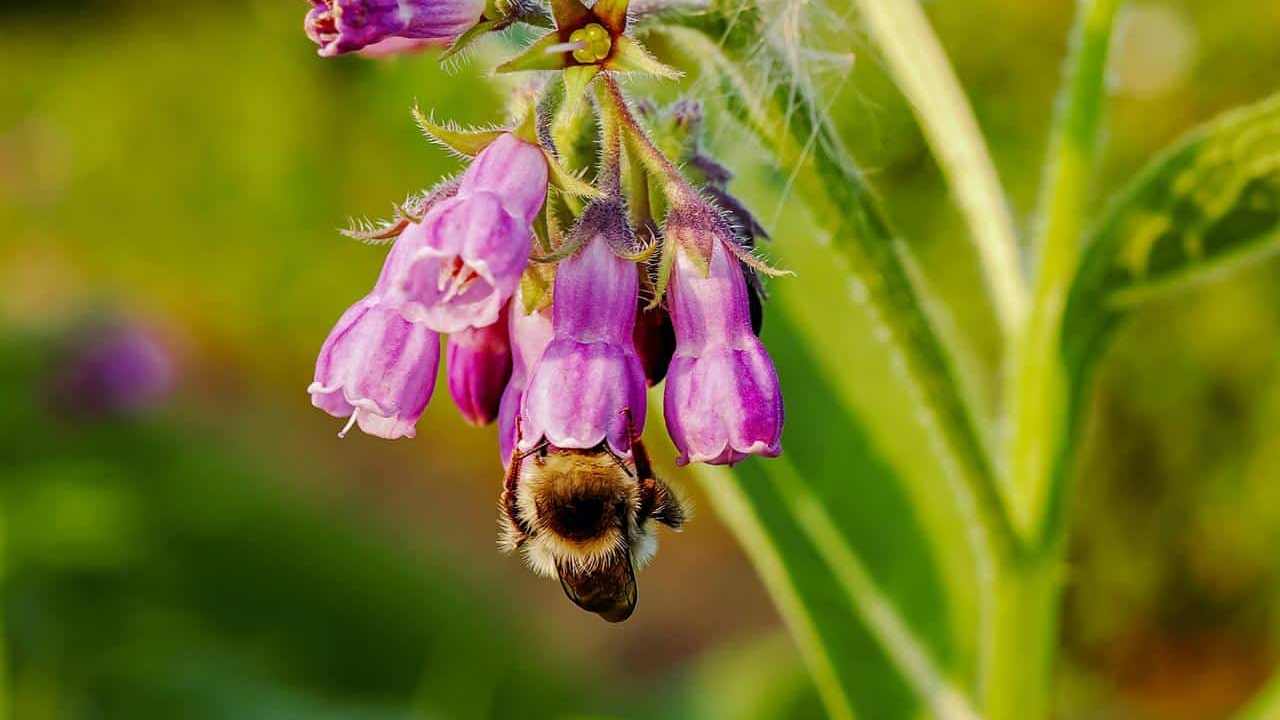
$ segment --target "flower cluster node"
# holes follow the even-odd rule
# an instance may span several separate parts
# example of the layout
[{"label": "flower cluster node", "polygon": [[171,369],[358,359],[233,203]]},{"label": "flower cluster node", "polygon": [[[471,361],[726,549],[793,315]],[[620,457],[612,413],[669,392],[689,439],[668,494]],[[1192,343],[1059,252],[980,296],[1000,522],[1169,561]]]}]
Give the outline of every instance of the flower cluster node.
[{"label": "flower cluster node", "polygon": [[575,31],[570,34],[570,43],[582,46],[572,51],[573,58],[580,63],[587,64],[595,63],[607,58],[612,48],[612,38],[606,29],[598,23],[591,23]]}]

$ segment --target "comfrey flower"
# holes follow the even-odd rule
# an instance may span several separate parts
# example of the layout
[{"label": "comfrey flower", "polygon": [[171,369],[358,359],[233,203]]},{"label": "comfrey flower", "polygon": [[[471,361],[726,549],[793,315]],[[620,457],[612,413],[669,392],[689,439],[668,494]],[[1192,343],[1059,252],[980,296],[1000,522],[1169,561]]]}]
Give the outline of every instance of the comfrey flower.
[{"label": "comfrey flower", "polygon": [[434,390],[439,358],[439,336],[424,325],[407,321],[375,293],[359,301],[344,313],[322,346],[316,367],[314,381],[308,388],[313,405],[337,417],[351,417],[339,436],[344,436],[354,423],[369,434],[389,439],[415,436],[415,425],[425,409]]},{"label": "comfrey flower", "polygon": [[308,37],[318,45],[320,56],[330,57],[356,51],[392,38],[449,41],[464,33],[481,21],[485,5],[484,0],[312,0],[312,8],[306,16],[304,26]]},{"label": "comfrey flower", "polygon": [[734,464],[751,455],[778,456],[784,413],[776,371],[768,354],[752,330],[747,286],[738,259],[731,253],[732,231],[721,217],[703,202],[693,202],[673,209],[667,220],[667,232],[677,243],[678,251],[667,298],[676,336],[676,350],[668,372],[665,391],[665,418],[669,433],[680,453],[677,463]]},{"label": "comfrey flower", "polygon": [[[398,242],[389,251],[373,290],[343,314],[323,344],[317,361],[314,381],[308,389],[313,405],[337,417],[351,417],[339,436],[344,436],[355,423],[366,433],[389,439],[414,436],[416,424],[433,394],[439,359],[439,335],[424,325],[406,320],[386,298],[395,271],[404,264],[405,245]],[[418,201],[418,211],[426,211],[453,195],[455,189],[453,183],[445,183]],[[387,232],[354,233],[370,240],[406,228],[408,219],[390,223]]]},{"label": "comfrey flower", "polygon": [[493,422],[498,416],[500,401],[512,372],[512,356],[508,336],[507,309],[505,306],[498,322],[481,328],[468,328],[450,335],[447,342],[447,371],[449,391],[456,405],[465,419],[473,425],[482,426]]},{"label": "comfrey flower", "polygon": [[527,450],[544,439],[556,448],[588,449],[607,441],[614,453],[629,455],[633,436],[643,430],[645,415],[645,377],[632,338],[637,308],[638,271],[634,262],[621,258],[614,250],[631,245],[631,233],[620,204],[609,200],[588,205],[573,232],[575,240],[582,240],[582,248],[557,267],[552,306],[554,337],[534,369],[523,402],[524,425],[519,450]]},{"label": "comfrey flower", "polygon": [[517,287],[530,255],[533,223],[545,200],[548,183],[548,167],[542,149],[506,132],[481,151],[459,181],[455,195],[431,208],[420,223],[408,226],[397,242],[402,262],[390,270],[388,299],[409,320],[424,323],[438,332],[449,333],[472,327],[485,327],[498,321],[499,313]]},{"label": "comfrey flower", "polygon": [[498,419],[500,456],[504,465],[509,464],[516,442],[516,419],[520,411],[530,372],[542,356],[553,335],[551,313],[545,309],[524,313],[522,293],[518,292],[513,298],[507,328],[512,357],[512,372],[501,399]]}]

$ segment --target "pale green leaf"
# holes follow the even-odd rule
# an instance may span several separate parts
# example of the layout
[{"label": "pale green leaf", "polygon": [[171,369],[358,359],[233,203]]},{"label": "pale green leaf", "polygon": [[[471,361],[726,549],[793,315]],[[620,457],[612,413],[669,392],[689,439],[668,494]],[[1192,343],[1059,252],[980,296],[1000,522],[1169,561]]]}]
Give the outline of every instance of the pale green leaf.
[{"label": "pale green leaf", "polygon": [[556,70],[564,68],[570,64],[570,57],[568,52],[555,49],[561,42],[561,37],[556,30],[545,35],[527,47],[514,57],[499,65],[495,69],[495,73],[504,73],[534,70]]},{"label": "pale green leaf", "polygon": [[826,384],[804,341],[785,314],[773,312],[766,326],[766,338],[788,393],[788,422],[782,458],[746,461],[733,473],[704,467],[699,474],[718,511],[743,544],[801,648],[830,714],[835,717],[908,718],[925,711],[940,718],[974,718],[970,703],[949,677],[954,654],[946,595],[932,550],[901,479],[880,457],[860,423],[840,402],[840,393]]}]

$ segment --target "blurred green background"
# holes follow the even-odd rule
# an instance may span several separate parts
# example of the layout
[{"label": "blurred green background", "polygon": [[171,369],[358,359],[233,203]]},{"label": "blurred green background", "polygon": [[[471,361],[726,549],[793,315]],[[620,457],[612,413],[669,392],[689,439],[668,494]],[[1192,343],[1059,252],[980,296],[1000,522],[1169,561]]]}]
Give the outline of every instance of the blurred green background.
[{"label": "blurred green background", "polygon": [[[383,252],[336,235],[350,216],[385,216],[391,204],[457,166],[420,137],[407,115],[413,101],[463,123],[498,120],[502,90],[484,79],[489,53],[443,71],[430,54],[378,62],[355,58],[320,61],[300,30],[306,3],[276,0],[173,3],[53,0],[0,3],[0,481],[4,528],[5,699],[14,718],[818,717],[821,708],[765,594],[710,506],[661,450],[663,472],[689,491],[701,512],[640,577],[641,605],[630,623],[611,627],[569,605],[558,589],[494,550],[500,472],[492,431],[466,428],[441,387],[414,440],[390,443],[356,434],[338,441],[339,422],[311,408],[305,393],[315,352],[335,318],[373,282]],[[1105,361],[1080,478],[1058,699],[1061,717],[1222,718],[1246,700],[1280,659],[1280,264],[1272,261],[1140,313]],[[1269,0],[1132,2],[1118,25],[1100,200],[1157,150],[1196,123],[1280,88],[1280,5]],[[937,169],[905,106],[848,9],[825,7],[844,29],[809,59],[843,135],[872,173],[894,219],[919,255],[924,278],[953,303],[948,321],[972,368],[992,370],[998,358],[977,267]],[[1033,211],[1046,129],[1074,2],[936,1],[926,6],[971,98],[1021,222]],[[774,233],[773,255],[800,276],[772,283],[774,305],[819,341],[850,346],[838,382],[857,387],[883,454],[921,474],[935,471],[902,431],[912,420],[867,318],[824,300],[834,289],[784,171],[769,168],[731,130],[715,126],[713,144],[742,176],[737,187]],[[85,408],[73,372],[95,345],[125,327],[145,336],[165,381],[138,407]],[[806,377],[781,365],[790,408],[805,407]],[[957,576],[963,560],[941,547],[941,566]]]}]

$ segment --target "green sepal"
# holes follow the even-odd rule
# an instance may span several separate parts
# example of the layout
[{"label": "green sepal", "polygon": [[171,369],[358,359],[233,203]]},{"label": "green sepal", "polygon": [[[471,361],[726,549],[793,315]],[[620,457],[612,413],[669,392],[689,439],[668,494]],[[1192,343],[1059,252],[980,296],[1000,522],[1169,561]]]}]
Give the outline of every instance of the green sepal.
[{"label": "green sepal", "polygon": [[556,27],[562,30],[571,31],[579,28],[590,22],[593,18],[591,10],[578,0],[551,0],[550,3]]},{"label": "green sepal", "polygon": [[533,224],[533,229],[538,249],[544,253],[550,252],[553,246],[550,237],[550,230],[548,226],[548,203],[544,202],[538,213]]},{"label": "green sepal", "polygon": [[670,79],[677,79],[682,76],[682,72],[659,61],[652,55],[638,42],[631,38],[624,36],[614,37],[614,49],[612,54],[606,62],[605,67],[616,72],[629,73],[642,73]]},{"label": "green sepal", "polygon": [[629,0],[599,0],[592,6],[592,11],[600,20],[615,38],[622,35],[626,31]]},{"label": "green sepal", "polygon": [[457,128],[438,125],[425,115],[417,105],[412,110],[415,120],[424,134],[430,139],[464,156],[473,157],[503,134],[503,130],[464,130]]},{"label": "green sepal", "polygon": [[501,73],[536,70],[560,70],[570,65],[570,55],[566,52],[548,52],[548,48],[559,44],[561,40],[558,32],[551,32],[536,41],[519,54],[498,66],[494,72]]},{"label": "green sepal", "polygon": [[511,19],[485,19],[470,28],[457,37],[441,55],[441,60],[448,59],[464,49],[487,33],[500,30],[511,24]]},{"label": "green sepal", "polygon": [[562,74],[565,91],[564,100],[566,112],[575,113],[579,111],[582,99],[591,83],[602,69],[597,65],[579,65],[565,68]]},{"label": "green sepal", "polygon": [[541,145],[538,129],[538,109],[536,103],[530,103],[524,112],[520,114],[521,120],[511,131],[514,135],[528,143],[534,145]]},{"label": "green sepal", "polygon": [[549,179],[552,185],[561,192],[573,196],[589,198],[599,198],[604,196],[600,190],[585,182],[564,167],[554,155],[544,149],[544,156],[547,160],[549,171]]}]

